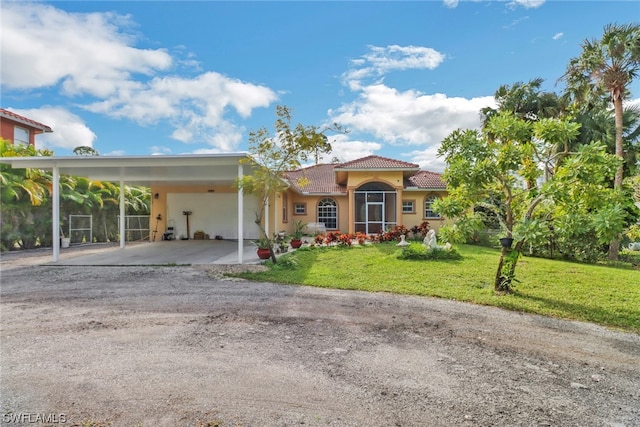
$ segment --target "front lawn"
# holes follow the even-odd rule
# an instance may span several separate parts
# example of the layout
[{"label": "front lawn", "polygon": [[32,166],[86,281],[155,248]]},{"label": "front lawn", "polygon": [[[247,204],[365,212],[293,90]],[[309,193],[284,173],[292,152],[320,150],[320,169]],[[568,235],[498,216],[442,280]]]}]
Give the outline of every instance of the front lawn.
[{"label": "front lawn", "polygon": [[493,283],[499,258],[499,250],[467,245],[458,246],[457,250],[462,256],[462,260],[434,260],[418,261],[400,260],[397,256],[400,250],[392,242],[365,246],[316,248],[302,250],[280,257],[279,263],[262,273],[242,273],[242,277],[252,280],[374,292],[385,292],[438,297],[500,307],[512,310],[597,323],[606,326],[640,332],[640,271],[629,268],[616,268],[605,266],[581,264],[526,257],[520,259],[516,272],[515,292],[510,295],[496,295],[493,290]]}]

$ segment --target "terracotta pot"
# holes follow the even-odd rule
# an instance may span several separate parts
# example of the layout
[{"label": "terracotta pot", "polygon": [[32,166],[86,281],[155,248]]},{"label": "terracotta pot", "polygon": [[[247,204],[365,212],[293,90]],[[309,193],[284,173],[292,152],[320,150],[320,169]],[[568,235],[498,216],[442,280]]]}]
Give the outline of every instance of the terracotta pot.
[{"label": "terracotta pot", "polygon": [[301,247],[302,243],[302,240],[300,239],[292,239],[290,242],[291,247],[296,249]]},{"label": "terracotta pot", "polygon": [[257,254],[260,259],[266,259],[270,258],[271,254],[269,249],[259,249],[261,248],[257,249]]}]

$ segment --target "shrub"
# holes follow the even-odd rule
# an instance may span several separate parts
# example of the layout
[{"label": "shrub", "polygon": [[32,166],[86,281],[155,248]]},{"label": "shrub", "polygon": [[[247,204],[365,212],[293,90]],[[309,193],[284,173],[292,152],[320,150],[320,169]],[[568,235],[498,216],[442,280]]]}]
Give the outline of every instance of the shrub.
[{"label": "shrub", "polygon": [[427,248],[422,243],[412,242],[398,254],[398,259],[409,260],[458,260],[463,258],[454,248]]}]

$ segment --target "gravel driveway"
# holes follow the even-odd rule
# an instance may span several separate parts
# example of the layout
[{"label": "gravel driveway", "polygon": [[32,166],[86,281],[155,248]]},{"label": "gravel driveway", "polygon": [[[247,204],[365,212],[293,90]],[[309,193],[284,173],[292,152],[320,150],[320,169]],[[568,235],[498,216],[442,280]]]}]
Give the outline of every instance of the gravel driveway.
[{"label": "gravel driveway", "polygon": [[1,278],[1,346],[0,399],[3,424],[108,426],[640,426],[640,336],[608,330],[591,324],[563,321],[439,299],[332,290],[222,279],[211,267],[63,267],[19,264],[3,267]]}]

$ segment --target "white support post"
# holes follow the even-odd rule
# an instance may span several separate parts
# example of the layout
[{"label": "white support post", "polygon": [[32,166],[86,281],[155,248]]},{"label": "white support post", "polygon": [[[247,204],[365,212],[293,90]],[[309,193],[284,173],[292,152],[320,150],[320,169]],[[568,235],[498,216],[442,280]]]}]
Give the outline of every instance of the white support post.
[{"label": "white support post", "polygon": [[53,258],[53,262],[58,262],[60,254],[60,187],[59,183],[60,179],[58,166],[54,165],[52,173],[53,174],[52,197],[52,218]]},{"label": "white support post", "polygon": [[[238,223],[237,227],[238,239],[238,264],[243,264],[244,236],[244,218],[243,195],[243,190],[241,186],[238,189],[237,199],[238,214],[237,219]],[[240,183],[243,176],[243,168],[242,164],[238,164],[238,179]]]},{"label": "white support post", "polygon": [[119,200],[120,220],[120,247],[122,250],[125,246],[126,235],[125,237],[126,229],[125,225],[126,220],[125,215],[125,194],[124,181],[122,178],[120,181],[120,196]]}]

